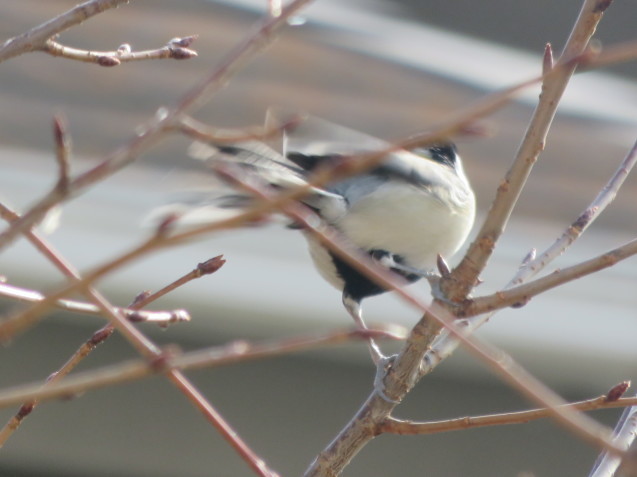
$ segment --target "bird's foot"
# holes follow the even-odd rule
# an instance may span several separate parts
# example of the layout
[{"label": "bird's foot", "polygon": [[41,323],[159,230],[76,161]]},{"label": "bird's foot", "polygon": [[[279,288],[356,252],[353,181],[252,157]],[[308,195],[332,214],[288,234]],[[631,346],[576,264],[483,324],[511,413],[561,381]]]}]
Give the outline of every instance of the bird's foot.
[{"label": "bird's foot", "polygon": [[375,376],[374,381],[374,389],[376,393],[380,397],[384,400],[391,404],[399,404],[399,400],[393,399],[388,396],[385,391],[385,386],[384,379],[387,374],[387,372],[396,358],[397,355],[390,356],[384,356],[376,363],[377,367]]}]

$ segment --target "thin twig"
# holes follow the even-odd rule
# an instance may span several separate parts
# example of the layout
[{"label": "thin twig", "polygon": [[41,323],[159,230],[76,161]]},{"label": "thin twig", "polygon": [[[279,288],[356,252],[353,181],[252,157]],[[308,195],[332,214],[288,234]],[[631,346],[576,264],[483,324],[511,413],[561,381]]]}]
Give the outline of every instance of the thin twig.
[{"label": "thin twig", "polygon": [[257,455],[250,448],[199,390],[186,378],[180,370],[174,369],[167,363],[166,356],[155,344],[123,318],[111,304],[98,292],[91,287],[85,287],[85,292],[111,321],[111,323],[148,362],[149,366],[163,371],[168,380],[180,390],[203,414],[221,435],[251,468],[259,475],[263,477],[271,477],[278,476],[275,472],[268,468],[264,461]]},{"label": "thin twig", "polygon": [[197,35],[191,35],[183,38],[175,38],[171,40],[163,47],[151,50],[136,51],[132,51],[129,44],[122,44],[117,50],[111,51],[99,51],[78,49],[66,46],[52,39],[47,40],[40,50],[50,55],[83,62],[94,63],[100,66],[109,67],[117,66],[124,62],[140,61],[160,59],[173,59],[180,60],[193,58],[197,56],[197,51],[179,45],[184,44],[191,44]]},{"label": "thin twig", "polygon": [[127,382],[163,372],[167,369],[189,370],[221,366],[282,355],[357,340],[366,340],[370,336],[379,339],[403,340],[406,332],[404,328],[393,325],[387,327],[379,326],[373,329],[363,330],[356,329],[334,331],[321,336],[307,336],[288,338],[260,344],[253,344],[246,341],[241,341],[220,347],[214,347],[178,355],[163,354],[161,360],[152,362],[145,360],[135,360],[94,370],[81,372],[67,378],[63,381],[50,386],[44,387],[38,382],[7,389],[0,392],[0,408],[4,408],[25,402],[35,400],[42,401],[71,396],[95,389]]},{"label": "thin twig", "polygon": [[[144,335],[130,324],[119,310],[108,302],[100,293],[89,285],[83,283],[77,272],[56,252],[32,231],[27,231],[25,235],[59,268],[74,281],[80,284],[82,290],[110,320],[110,324],[98,332],[99,342],[95,334],[85,349],[80,349],[64,368],[67,373],[81,360],[83,355],[88,352],[105,339],[116,329],[125,337],[148,362],[151,367],[161,369],[169,380],[196,406],[229,444],[256,473],[263,477],[274,477],[278,475],[269,468],[261,458],[253,452],[198,389],[178,370],[167,367],[163,364],[164,353]],[[24,400],[32,402],[25,402],[16,415],[3,429],[0,437],[6,440],[33,409],[35,400]],[[216,271],[224,262],[217,257],[207,263],[199,265],[192,276],[194,278]],[[152,296],[136,300],[138,306],[142,306],[150,300]],[[49,381],[60,379],[64,376],[61,374]],[[158,296],[166,292],[164,288]]]},{"label": "thin twig", "polygon": [[[487,311],[491,307],[497,310],[504,303],[511,305],[523,304],[529,298],[531,290],[527,288],[517,288],[515,294],[509,294],[510,289],[525,282],[542,270],[576,241],[599,216],[604,209],[612,202],[625,179],[637,160],[637,141],[612,176],[595,198],[551,246],[538,255],[533,251],[532,255],[524,259],[522,266],[504,288],[491,297],[480,297],[462,303],[456,310],[459,315],[468,316]],[[459,343],[457,339],[444,332],[437,339],[426,356],[420,373],[424,376],[432,370],[455,350]],[[550,275],[533,286],[539,293],[539,288],[552,286],[556,279],[575,279],[609,263],[605,254],[587,261],[587,266],[578,265],[574,268],[557,271],[557,276]],[[473,332],[492,317],[494,312],[483,315],[478,315],[464,321],[467,331]],[[614,251],[626,257],[631,256],[631,250],[626,251],[625,247],[633,247],[629,244]],[[615,255],[611,250],[610,261]]]},{"label": "thin twig", "polygon": [[537,274],[548,262],[561,255],[572,243],[576,241],[612,202],[629,174],[637,162],[637,140],[621,162],[615,172],[595,198],[589,205],[572,223],[564,232],[544,253],[525,263],[516,278],[516,283],[520,283]]},{"label": "thin twig", "polygon": [[189,282],[200,277],[214,273],[220,269],[226,262],[221,254],[212,258],[200,263],[191,271],[165,287],[152,294],[142,297],[137,304],[136,302],[137,307],[142,307],[149,303],[154,301],[180,287]]},{"label": "thin twig", "polygon": [[13,57],[36,50],[42,47],[48,39],[102,12],[119,6],[123,4],[127,4],[130,0],[90,0],[78,5],[54,18],[47,21],[18,36],[8,39],[0,48],[0,62],[4,61]]},{"label": "thin twig", "polygon": [[[469,416],[440,421],[422,422],[408,421],[390,418],[379,424],[378,432],[406,435],[419,435],[453,431],[489,426],[519,424],[526,423],[538,419],[552,417],[551,411],[546,408],[541,408],[524,411],[480,416]],[[608,401],[604,395],[592,399],[568,404],[564,406],[579,411],[587,411],[612,408],[633,406],[637,405],[637,398],[625,398],[614,401]]]},{"label": "thin twig", "polygon": [[[93,334],[91,338],[84,343],[66,362],[60,369],[50,375],[46,382],[40,384],[40,388],[44,389],[55,384],[65,377],[79,364],[100,344],[110,337],[114,331],[114,327],[110,323]],[[0,429],[0,449],[7,441],[19,428],[27,417],[30,416],[39,403],[37,399],[27,401],[23,401],[15,415]]]},{"label": "thin twig", "polygon": [[467,305],[461,308],[462,316],[473,316],[505,307],[526,303],[533,297],[548,290],[614,265],[621,261],[637,254],[637,239],[598,256],[569,267],[561,268],[548,275],[524,284],[499,291],[492,295],[469,300]]},{"label": "thin twig", "polygon": [[[139,295],[130,306],[128,318],[132,321],[140,321],[143,316],[141,308],[153,302],[166,294],[190,281],[215,272],[226,262],[218,256],[199,264],[196,268],[167,286],[154,293],[144,293]],[[67,361],[59,370],[53,373],[42,387],[44,389],[55,384],[65,377],[97,347],[112,335],[114,328],[113,324],[108,324],[94,333]],[[38,403],[37,399],[23,403],[18,411],[0,431],[0,448],[19,427],[24,420],[34,409]],[[50,246],[36,237],[29,237],[39,248],[44,247],[52,251]],[[101,314],[100,310],[92,304],[91,306]],[[65,273],[69,271],[62,269]],[[136,314],[140,315],[137,319]]]},{"label": "thin twig", "polygon": [[[544,147],[547,135],[561,98],[571,77],[580,62],[585,61],[588,44],[605,10],[611,3],[607,0],[585,0],[577,20],[558,61],[559,68],[555,67],[551,69],[552,74],[547,74],[542,83],[542,90],[537,107],[516,156],[515,161],[498,188],[496,197],[485,221],[462,261],[452,273],[451,278],[441,280],[441,288],[446,295],[456,302],[466,298],[477,281],[480,274],[486,265],[507,223],[520,194],[533,167]],[[546,68],[547,59],[542,62]]]},{"label": "thin twig", "polygon": [[[182,309],[168,310],[137,310],[130,308],[123,308],[117,307],[118,311],[122,313],[128,320],[135,322],[153,322],[165,326],[176,323],[190,321],[191,318],[187,310]],[[33,303],[43,300],[45,297],[42,293],[5,283],[0,283],[0,296],[11,299],[27,303]],[[101,315],[101,312],[94,304],[75,300],[61,299],[56,302],[55,306],[65,311],[93,315]]]},{"label": "thin twig", "polygon": [[[84,345],[79,348],[69,360],[56,372],[52,374],[43,387],[51,385],[67,375],[99,344],[108,338],[114,330],[113,324],[109,324],[95,333]],[[26,235],[30,242],[65,275],[75,280],[79,280],[79,274],[71,265],[66,262],[56,250],[34,231],[29,231]],[[0,431],[0,448],[6,442],[37,405],[37,400],[23,403],[16,414]],[[149,294],[142,300],[137,300],[131,307],[137,309],[116,309],[123,313],[129,320],[140,321],[144,318],[149,318],[150,314],[138,309],[163,295],[164,293],[153,294]],[[0,203],[0,216],[10,222],[17,220],[19,216],[3,204]],[[198,269],[212,273],[222,265],[217,262],[216,267],[214,262],[208,266],[198,266]],[[183,320],[189,317],[187,313],[175,313],[162,319]],[[95,305],[87,304],[79,304],[85,311],[88,308],[100,314],[102,313]],[[69,300],[64,300],[66,305],[78,304]],[[192,279],[202,275],[191,274]],[[6,290],[7,285],[0,285]],[[156,313],[153,319],[158,318]]]},{"label": "thin twig", "polygon": [[91,186],[120,170],[138,158],[140,154],[163,139],[176,119],[195,110],[204,104],[223,87],[234,73],[256,54],[272,43],[278,31],[285,25],[288,18],[295,14],[312,0],[294,0],[285,6],[277,18],[265,18],[257,23],[255,30],[226,55],[215,69],[198,84],[184,95],[175,107],[169,108],[160,108],[152,119],[138,129],[138,133],[128,142],[111,153],[96,166],[74,178],[64,190],[55,189],[43,197],[15,223],[0,235],[0,249],[4,248],[17,237],[40,221],[52,208],[69,199],[83,193]]},{"label": "thin twig", "polygon": [[[136,309],[115,307],[120,312],[128,319],[136,322],[143,321],[156,322],[165,326],[171,323],[191,320],[187,310],[155,311],[140,310],[141,306],[151,301],[146,301]],[[34,231],[28,231],[26,236],[36,249],[41,253],[57,268],[67,277],[77,280],[80,273],[68,262],[63,258],[59,252],[38,233]],[[5,283],[0,283],[0,295],[25,302],[38,303],[47,299],[44,295],[38,292],[21,288]],[[97,315],[101,315],[101,311],[94,304],[65,299],[54,300],[53,306],[59,307],[69,311]],[[0,202],[0,217],[10,223],[19,219],[19,215],[4,204]],[[8,339],[8,335],[3,336]]]}]

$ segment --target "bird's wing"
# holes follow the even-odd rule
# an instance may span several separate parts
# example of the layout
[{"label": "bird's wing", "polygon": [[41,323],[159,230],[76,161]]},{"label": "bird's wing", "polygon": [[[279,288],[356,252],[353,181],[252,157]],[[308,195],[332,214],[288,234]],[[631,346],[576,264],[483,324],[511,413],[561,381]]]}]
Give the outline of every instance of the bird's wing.
[{"label": "bird's wing", "polygon": [[[224,163],[229,163],[239,167],[246,175],[246,179],[254,178],[276,189],[282,190],[309,185],[306,180],[310,170],[284,156],[269,145],[259,141],[247,141],[232,145],[206,145],[205,149],[197,146],[198,159],[204,159],[214,170],[214,166]],[[347,211],[347,202],[341,195],[318,187],[310,187],[307,194],[300,200],[314,210],[328,222],[334,222]],[[244,207],[247,201],[243,199],[237,202],[237,207]],[[245,197],[244,193],[238,193],[234,197]],[[204,155],[200,154],[203,149]]]},{"label": "bird's wing", "polygon": [[[320,166],[337,162],[341,157],[391,149],[391,142],[309,115],[304,115],[303,120],[284,130],[283,139],[279,144],[288,162],[291,162],[306,175]],[[360,175],[353,181],[349,179],[338,181],[326,187],[328,191],[347,196],[351,201],[353,192],[358,196],[371,192],[380,184],[388,180],[403,181],[420,188],[434,190],[454,180],[452,176],[456,174],[454,170],[455,148],[451,144],[430,148],[424,148],[413,151],[398,150],[388,153],[380,165]],[[291,113],[276,113],[271,109],[268,113],[270,124],[281,124],[291,117]],[[434,157],[434,151],[438,151],[438,157]],[[357,191],[352,191],[352,186],[356,186]]]}]

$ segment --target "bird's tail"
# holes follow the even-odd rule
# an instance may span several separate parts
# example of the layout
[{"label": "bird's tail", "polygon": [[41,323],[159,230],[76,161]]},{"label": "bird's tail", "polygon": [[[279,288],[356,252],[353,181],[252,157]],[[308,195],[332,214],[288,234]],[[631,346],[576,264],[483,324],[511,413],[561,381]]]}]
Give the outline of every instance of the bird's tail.
[{"label": "bird's tail", "polygon": [[218,174],[220,168],[229,168],[246,180],[255,179],[254,183],[260,187],[264,186],[280,190],[306,185],[303,170],[287,159],[285,150],[288,131],[302,120],[301,115],[284,114],[270,110],[267,115],[264,130],[266,134],[262,139],[246,141],[234,144],[219,144],[197,141],[191,144],[188,151],[190,157],[202,162],[201,174],[208,175],[210,186],[178,193],[171,196],[168,203],[154,209],[143,221],[143,226],[155,228],[170,220],[171,226],[181,231],[218,221],[229,219],[238,215],[255,203],[255,197],[247,191],[237,188]]}]

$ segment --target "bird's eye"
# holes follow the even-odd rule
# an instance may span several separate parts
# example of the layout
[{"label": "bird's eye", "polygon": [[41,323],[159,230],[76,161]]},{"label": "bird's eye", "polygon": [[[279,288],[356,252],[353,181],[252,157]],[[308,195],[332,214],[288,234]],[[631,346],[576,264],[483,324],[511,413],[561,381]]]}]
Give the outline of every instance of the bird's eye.
[{"label": "bird's eye", "polygon": [[431,157],[434,161],[454,167],[457,161],[457,154],[455,145],[452,143],[446,143],[444,144],[438,144],[427,148],[427,151]]}]

